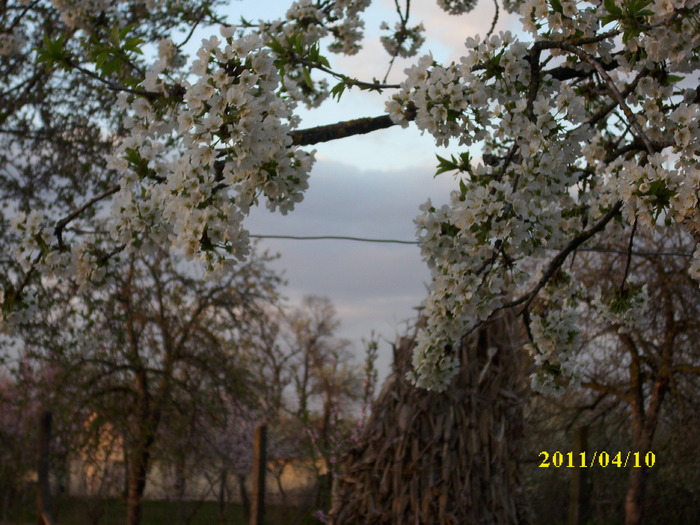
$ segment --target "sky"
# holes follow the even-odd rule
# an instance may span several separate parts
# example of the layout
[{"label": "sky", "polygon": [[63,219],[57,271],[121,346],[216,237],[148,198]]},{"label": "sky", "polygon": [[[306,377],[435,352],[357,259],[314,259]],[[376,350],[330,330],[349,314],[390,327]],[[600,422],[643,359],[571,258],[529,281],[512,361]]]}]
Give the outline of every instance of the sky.
[{"label": "sky", "polygon": [[[419,213],[419,206],[430,197],[435,205],[447,202],[450,190],[457,186],[449,173],[435,178],[435,153],[446,154],[436,148],[431,137],[421,135],[414,126],[404,129],[398,127],[315,146],[317,159],[304,200],[287,216],[261,209],[253,211],[246,225],[252,235],[344,236],[415,241],[414,219]],[[363,351],[362,341],[374,332],[380,339],[378,366],[382,379],[389,372],[391,363],[391,343],[406,333],[427,293],[430,276],[417,245],[368,243],[343,240],[299,240],[263,239],[259,246],[282,256],[273,266],[283,272],[287,283],[281,292],[294,304],[307,295],[327,296],[335,305],[341,325],[338,335],[351,340],[360,361]],[[458,60],[466,37],[488,31],[493,16],[494,4],[482,1],[472,13],[461,16],[448,16],[432,1],[412,2],[410,26],[423,22],[428,40],[418,56],[431,52],[437,61]],[[353,58],[328,54],[333,69],[366,80],[384,77],[390,59],[378,41],[380,21],[386,20],[392,28],[397,19],[393,0],[375,0],[368,12],[365,49]],[[314,111],[299,110],[304,128],[384,113],[384,102],[391,94],[373,94],[350,90],[338,102],[330,101]],[[269,0],[265,2],[244,0],[230,4],[231,22],[240,16],[253,20],[281,17],[289,6],[289,0]],[[396,60],[388,82],[400,82],[404,70],[416,59]],[[497,30],[506,29],[514,22],[501,16]]]}]

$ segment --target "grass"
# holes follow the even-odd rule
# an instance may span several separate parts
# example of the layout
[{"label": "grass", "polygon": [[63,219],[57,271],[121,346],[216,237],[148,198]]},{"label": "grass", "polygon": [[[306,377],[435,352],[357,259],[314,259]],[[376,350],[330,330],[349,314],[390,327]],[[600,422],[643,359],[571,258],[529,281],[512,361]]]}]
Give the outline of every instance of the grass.
[{"label": "grass", "polygon": [[[111,499],[61,498],[58,502],[56,515],[58,525],[124,525],[126,513],[125,501]],[[188,502],[183,503],[182,514],[188,521],[182,521],[182,525],[248,525],[244,518],[242,505],[227,504],[224,521],[220,521],[219,506],[214,502]],[[265,525],[289,524],[302,525],[319,525],[320,521],[310,516],[313,511],[286,506],[266,506]],[[144,501],[142,525],[178,525],[178,504],[167,501]],[[31,507],[9,523],[36,523]]]}]

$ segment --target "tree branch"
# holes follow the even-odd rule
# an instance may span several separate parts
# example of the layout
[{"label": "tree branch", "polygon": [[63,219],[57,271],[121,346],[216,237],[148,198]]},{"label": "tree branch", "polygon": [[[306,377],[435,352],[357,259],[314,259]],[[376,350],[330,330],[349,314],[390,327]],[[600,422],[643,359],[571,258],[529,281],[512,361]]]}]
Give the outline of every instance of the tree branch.
[{"label": "tree branch", "polygon": [[362,118],[311,128],[300,130],[295,130],[290,133],[294,145],[304,146],[348,137],[361,134],[365,134],[394,126],[395,124],[388,115],[383,115],[378,117],[370,117]]},{"label": "tree branch", "polygon": [[522,313],[527,310],[539,292],[564,262],[570,253],[575,250],[593,236],[603,230],[606,226],[620,211],[622,207],[622,202],[618,201],[605,216],[598,221],[594,226],[587,230],[585,230],[569,242],[569,244],[554,257],[540,280],[532,290],[522,297],[502,307],[503,308],[516,306],[524,303]]},{"label": "tree branch", "polygon": [[86,210],[98,202],[116,193],[120,190],[120,186],[117,185],[96,196],[88,201],[80,207],[56,223],[54,229],[54,233],[58,240],[58,246],[62,249],[63,245],[62,232],[68,224]]}]

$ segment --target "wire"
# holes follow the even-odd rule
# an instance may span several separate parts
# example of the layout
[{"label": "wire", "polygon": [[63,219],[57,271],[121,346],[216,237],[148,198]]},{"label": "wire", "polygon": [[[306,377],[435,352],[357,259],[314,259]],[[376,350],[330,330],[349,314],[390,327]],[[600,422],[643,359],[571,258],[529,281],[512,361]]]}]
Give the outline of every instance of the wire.
[{"label": "wire", "polygon": [[302,236],[280,235],[248,235],[252,238],[269,239],[311,240],[346,240],[362,242],[385,243],[403,244],[412,245],[418,245],[418,241],[409,241],[390,239],[375,239],[345,236]]},{"label": "wire", "polygon": [[637,256],[671,256],[692,258],[694,254],[685,252],[648,252],[630,251],[622,249],[618,249],[598,247],[592,247],[590,248],[583,248],[578,251],[598,252],[603,253],[629,254]]},{"label": "wire", "polygon": [[[419,245],[419,241],[411,241],[392,239],[378,239],[348,236],[337,236],[331,235],[311,236],[273,235],[254,235],[252,234],[248,237],[262,239],[308,240],[340,240],[362,242],[413,245]],[[693,254],[685,252],[650,252],[630,251],[622,249],[599,247],[592,247],[588,248],[580,248],[576,251],[625,254],[631,253],[636,256],[671,256],[692,258]]]}]

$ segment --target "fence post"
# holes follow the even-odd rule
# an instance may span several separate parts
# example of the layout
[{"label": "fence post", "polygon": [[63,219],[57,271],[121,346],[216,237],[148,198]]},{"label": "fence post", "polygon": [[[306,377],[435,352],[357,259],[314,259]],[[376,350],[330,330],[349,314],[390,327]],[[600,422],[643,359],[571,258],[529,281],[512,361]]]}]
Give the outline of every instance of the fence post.
[{"label": "fence post", "polygon": [[252,482],[252,502],[250,520],[250,525],[263,525],[265,500],[266,451],[267,431],[266,425],[260,425],[255,432],[253,449]]},{"label": "fence post", "polygon": [[53,525],[54,522],[51,510],[49,470],[49,461],[52,419],[52,413],[49,411],[43,411],[40,418],[39,439],[38,455],[37,476],[37,525]]}]

